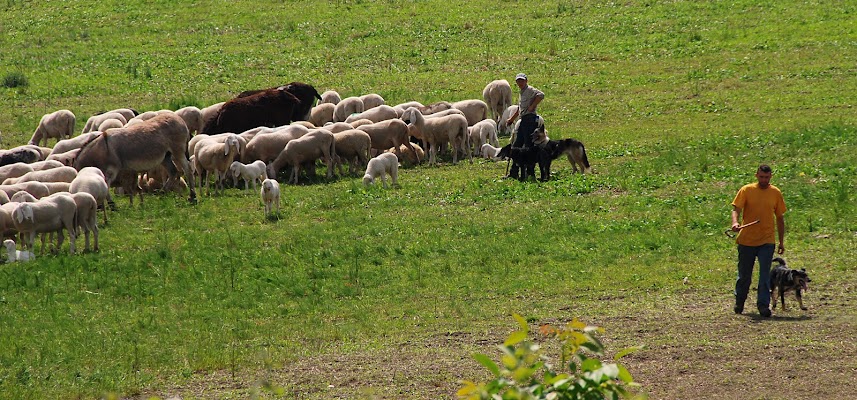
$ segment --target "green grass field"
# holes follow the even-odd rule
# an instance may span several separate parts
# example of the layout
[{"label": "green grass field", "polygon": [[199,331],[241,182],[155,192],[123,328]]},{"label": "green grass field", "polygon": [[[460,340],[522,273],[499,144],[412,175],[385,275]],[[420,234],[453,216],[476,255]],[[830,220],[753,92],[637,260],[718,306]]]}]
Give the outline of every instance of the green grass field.
[{"label": "green grass field", "polygon": [[[585,142],[594,175],[573,174],[566,160],[556,160],[550,183],[503,181],[506,163],[479,160],[402,170],[399,189],[364,188],[359,179],[346,177],[283,187],[283,207],[278,220],[265,220],[258,194],[233,189],[190,206],[181,196],[155,195],[131,207],[124,198],[101,231],[100,253],[47,255],[32,263],[0,266],[0,398],[172,397],[193,398],[453,398],[461,379],[488,380],[488,374],[469,354],[479,352],[499,358],[495,348],[515,326],[514,312],[536,325],[580,319],[606,328],[607,349],[643,344],[648,347],[624,360],[651,398],[742,398],[797,399],[839,398],[857,383],[857,309],[853,304],[857,249],[857,55],[854,4],[785,1],[763,6],[754,2],[499,2],[381,1],[107,2],[10,0],[0,3],[0,125],[4,149],[27,143],[42,114],[65,108],[76,113],[80,130],[90,114],[118,107],[152,110],[221,102],[244,90],[300,81],[347,96],[376,92],[390,104],[480,98],[485,83],[524,72],[547,96],[540,109],[552,138],[573,137]],[[732,198],[762,162],[771,164],[788,206],[785,257],[792,267],[806,268],[813,280],[801,311],[789,295],[789,310],[766,320],[732,314],[735,246],[725,235]],[[265,390],[266,381],[284,390]]]}]

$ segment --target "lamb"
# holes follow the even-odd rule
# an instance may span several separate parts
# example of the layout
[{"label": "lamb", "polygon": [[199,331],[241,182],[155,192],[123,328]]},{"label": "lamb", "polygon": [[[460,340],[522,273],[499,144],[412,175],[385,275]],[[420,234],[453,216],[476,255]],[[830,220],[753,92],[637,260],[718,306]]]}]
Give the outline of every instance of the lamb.
[{"label": "lamb", "polygon": [[217,118],[218,115],[221,108],[226,102],[220,102],[211,105],[200,110],[201,117],[203,121],[203,127],[207,125],[211,121]]},{"label": "lamb", "polygon": [[12,185],[0,185],[0,190],[6,193],[11,198],[16,193],[20,191],[25,191],[31,194],[38,199],[49,195],[50,191],[44,183],[33,181],[20,183]]},{"label": "lamb", "polygon": [[100,169],[93,167],[85,167],[80,170],[77,176],[70,184],[68,191],[73,194],[83,192],[88,193],[94,197],[98,206],[102,207],[104,222],[107,223],[107,204],[113,205],[113,201],[110,194],[109,187],[106,182],[104,175]]},{"label": "lamb", "polygon": [[483,158],[490,159],[496,159],[501,149],[497,147],[492,146],[491,144],[486,143],[481,146],[481,153]]},{"label": "lamb", "polygon": [[392,107],[383,104],[367,110],[363,112],[350,115],[345,120],[346,123],[350,123],[362,119],[368,119],[374,122],[380,122],[386,120],[398,118],[398,115]]},{"label": "lamb", "polygon": [[472,153],[468,150],[469,142],[466,118],[460,115],[450,115],[442,117],[427,119],[415,108],[410,108],[403,114],[402,119],[407,123],[411,134],[429,145],[429,165],[436,165],[436,156],[439,146],[446,142],[450,143],[452,147],[453,157],[453,164],[457,163],[459,149],[464,150],[472,163]]},{"label": "lamb", "polygon": [[499,80],[495,80],[487,84],[483,90],[482,94],[486,104],[488,105],[492,113],[492,117],[495,122],[501,122],[500,118],[503,113],[512,103],[512,89],[508,81],[504,79]]},{"label": "lamb", "polygon": [[413,151],[413,147],[409,139],[409,130],[407,124],[399,119],[392,119],[368,125],[363,125],[356,128],[369,134],[372,148],[381,151],[391,148],[399,149],[399,145],[404,145]]},{"label": "lamb", "polygon": [[344,122],[337,122],[333,123],[329,123],[322,127],[332,133],[336,133],[352,129],[354,129],[354,126],[352,124]]},{"label": "lamb", "polygon": [[63,166],[58,168],[54,168],[46,170],[29,172],[18,178],[9,178],[4,181],[2,185],[9,185],[17,183],[22,183],[31,181],[46,182],[71,182],[77,175],[77,171],[73,167]]},{"label": "lamb", "polygon": [[351,174],[355,174],[358,169],[365,165],[369,159],[369,152],[371,148],[371,138],[365,131],[355,129],[334,133],[336,157],[335,164],[338,166],[339,174],[343,176],[343,160],[349,163],[349,170]]},{"label": "lamb", "polygon": [[115,111],[112,111],[104,113],[95,115],[89,117],[82,131],[82,134],[88,133],[94,131],[100,131],[99,126],[107,120],[112,119],[117,120],[121,122],[123,127],[133,116],[129,118],[122,113]]},{"label": "lamb", "polygon": [[410,101],[404,103],[398,104],[394,106],[393,107],[399,117],[401,117],[402,114],[407,108],[414,107],[419,109],[425,107],[422,103],[415,101]]},{"label": "lamb", "polygon": [[384,188],[388,188],[386,181],[386,175],[390,176],[394,187],[398,185],[397,180],[399,163],[396,155],[392,153],[383,153],[369,160],[363,180],[364,186],[368,186],[374,183],[375,179],[380,177]]},{"label": "lamb", "polygon": [[468,128],[471,142],[474,150],[474,153],[481,152],[482,144],[485,144],[489,143],[495,147],[499,145],[497,137],[496,121],[490,119],[486,119],[477,123],[473,126]]},{"label": "lamb", "polygon": [[299,125],[287,125],[273,132],[262,134],[258,134],[251,140],[247,144],[246,149],[241,156],[241,162],[246,164],[251,163],[256,160],[261,160],[268,164],[278,157],[289,141],[302,137],[310,131],[307,128]]},{"label": "lamb", "polygon": [[268,177],[274,178],[280,170],[287,165],[293,167],[288,182],[290,184],[298,184],[301,166],[308,162],[313,162],[322,157],[327,167],[327,179],[332,178],[333,170],[333,162],[335,155],[335,139],[332,133],[324,129],[316,129],[301,137],[290,141],[288,143],[280,154],[268,167]]},{"label": "lamb", "polygon": [[[359,119],[348,123],[355,129],[363,125],[368,125],[376,122],[373,121],[368,119]],[[398,117],[399,116],[395,117],[398,118]]]},{"label": "lamb", "polygon": [[52,113],[44,115],[41,119],[28,144],[38,145],[42,140],[47,145],[49,137],[59,140],[66,138],[72,138],[75,124],[75,116],[70,110],[59,110]]},{"label": "lamb", "polygon": [[70,182],[41,182],[48,188],[49,194],[54,194],[60,192],[68,192],[70,187]]},{"label": "lamb", "polygon": [[245,151],[248,141],[239,135],[236,135],[232,133],[223,133],[221,134],[216,134],[212,135],[204,134],[198,134],[192,138],[188,143],[188,154],[195,154],[197,145],[202,141],[217,143],[224,143],[228,138],[233,137],[237,138],[239,146],[238,157]]},{"label": "lamb", "polygon": [[385,104],[385,100],[378,94],[372,93],[360,96],[361,101],[362,101],[364,106],[364,110],[368,110]]},{"label": "lamb", "polygon": [[78,149],[82,147],[87,143],[96,137],[101,135],[101,131],[95,131],[91,132],[85,133],[78,136],[70,139],[61,140],[52,148],[51,154],[59,154],[67,152],[74,149]]},{"label": "lamb", "polygon": [[[23,247],[32,251],[36,234],[60,231],[58,247],[63,243],[62,228],[69,232],[70,244],[70,253],[74,255],[76,232],[75,225],[76,204],[71,196],[61,195],[55,195],[40,200],[34,203],[20,203],[12,213],[12,218],[15,228],[22,236],[24,243]],[[41,253],[44,254],[45,247],[43,238],[43,244]]]},{"label": "lamb", "polygon": [[0,205],[0,234],[5,238],[14,238],[18,235],[18,231],[16,230],[12,216],[13,211],[17,208],[20,203],[12,202],[8,202]]},{"label": "lamb", "polygon": [[0,182],[8,178],[16,178],[22,176],[27,173],[33,171],[32,165],[25,163],[13,163],[15,164],[10,164],[0,167]]},{"label": "lamb", "polygon": [[209,177],[213,172],[215,176],[215,188],[222,193],[224,188],[222,180],[226,177],[227,172],[230,166],[240,151],[238,136],[230,133],[223,143],[219,143],[212,140],[208,140],[197,144],[195,151],[195,162],[201,168],[200,173],[204,170],[205,174],[202,182],[206,187],[207,194],[210,194]]},{"label": "lamb", "polygon": [[189,106],[178,109],[175,112],[186,124],[191,135],[199,133],[202,128],[203,124],[203,118],[202,111],[198,108],[194,106]]},{"label": "lamb", "polygon": [[[90,239],[89,241],[90,232],[93,234],[94,240],[93,250],[98,252],[99,248],[98,240],[99,234],[97,223],[97,200],[91,194],[84,192],[80,192],[72,194],[66,194],[71,196],[75,203],[76,207],[75,221],[74,225],[76,230],[76,236],[82,230],[85,236],[85,247],[84,251],[90,251]],[[55,195],[63,195],[61,192]]]},{"label": "lamb", "polygon": [[358,97],[347,97],[335,105],[333,122],[344,122],[349,115],[356,113],[362,113],[365,109],[362,100]]},{"label": "lamb", "polygon": [[262,187],[260,191],[262,201],[264,205],[266,217],[271,215],[272,211],[272,207],[276,209],[276,213],[279,214],[280,206],[280,187],[278,182],[273,179],[265,179],[262,183]]},{"label": "lamb", "polygon": [[233,178],[233,182],[234,186],[237,186],[237,178],[242,178],[245,185],[245,189],[249,189],[249,182],[252,182],[254,192],[256,189],[256,183],[257,179],[261,183],[266,177],[266,165],[262,160],[257,160],[250,164],[244,164],[238,161],[233,161],[229,169],[229,171]]},{"label": "lamb", "polygon": [[428,115],[432,114],[452,108],[452,104],[448,102],[444,101],[438,101],[440,102],[433,103],[426,106],[416,107],[423,115]]},{"label": "lamb", "polygon": [[483,120],[488,119],[489,111],[490,110],[487,104],[480,100],[472,99],[474,100],[464,100],[453,103],[452,108],[461,110],[464,113],[467,120],[468,126],[472,126]]},{"label": "lamb", "polygon": [[51,169],[63,167],[64,165],[60,162],[56,160],[46,160],[44,161],[40,161],[29,164],[33,169],[33,171],[43,171]]},{"label": "lamb", "polygon": [[11,263],[16,261],[27,262],[35,259],[34,253],[30,251],[22,251],[16,250],[16,243],[12,239],[8,239],[3,242],[7,252],[7,262]]},{"label": "lamb", "polygon": [[333,121],[334,110],[336,105],[332,103],[322,103],[312,108],[310,117],[309,122],[316,126],[322,126],[328,122]]},{"label": "lamb", "polygon": [[318,104],[330,103],[336,105],[341,101],[341,97],[337,91],[333,90],[328,90],[321,94],[321,99]]},{"label": "lamb", "polygon": [[442,117],[455,114],[464,116],[465,115],[463,111],[456,109],[447,109],[449,110],[445,110],[437,112],[432,114],[424,115],[424,118],[428,119],[431,118],[435,118]]}]

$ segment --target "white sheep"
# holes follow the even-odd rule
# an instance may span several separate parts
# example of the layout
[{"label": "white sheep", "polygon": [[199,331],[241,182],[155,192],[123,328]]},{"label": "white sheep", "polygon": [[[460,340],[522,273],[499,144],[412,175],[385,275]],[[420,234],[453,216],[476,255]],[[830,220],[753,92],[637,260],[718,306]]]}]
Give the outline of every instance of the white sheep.
[{"label": "white sheep", "polygon": [[84,167],[79,171],[77,176],[70,184],[68,191],[73,194],[83,192],[88,193],[94,197],[98,206],[102,207],[104,222],[107,223],[107,206],[114,204],[104,175],[102,171],[95,167]]},{"label": "white sheep", "polygon": [[490,144],[486,143],[481,146],[481,153],[483,158],[490,159],[496,159],[501,149],[499,147],[495,147]]},{"label": "white sheep", "polygon": [[[218,115],[221,108],[225,102],[220,102],[211,105],[200,110],[202,119],[204,124],[199,128],[202,129],[208,125],[210,121],[214,120]],[[206,133],[204,132],[198,132],[201,133]]]},{"label": "white sheep", "polygon": [[279,214],[280,206],[280,187],[278,182],[273,179],[265,179],[262,183],[262,187],[260,191],[261,198],[265,208],[265,215],[270,216],[274,207]]},{"label": "white sheep", "polygon": [[332,133],[336,133],[352,129],[355,127],[350,123],[342,122],[337,122],[333,123],[327,123],[322,127]]},{"label": "white sheep", "polygon": [[333,90],[328,90],[321,94],[321,99],[318,104],[330,103],[336,105],[341,101],[341,97],[337,91]]},{"label": "white sheep", "polygon": [[511,116],[515,115],[518,111],[519,105],[510,105],[504,112],[498,123],[498,134],[504,136],[513,134],[513,126],[506,123]]},{"label": "white sheep", "polygon": [[488,143],[496,147],[499,146],[497,136],[496,121],[489,119],[481,121],[469,128],[470,141],[472,145],[475,154],[481,153],[482,145]]},{"label": "white sheep", "polygon": [[363,95],[359,97],[363,103],[364,107],[364,111],[386,104],[382,96],[374,93]]},{"label": "white sheep", "polygon": [[371,138],[365,131],[355,129],[334,133],[336,155],[335,164],[338,168],[340,175],[343,175],[343,160],[349,164],[349,172],[353,175],[368,162],[371,145]]},{"label": "white sheep", "polygon": [[194,106],[188,106],[177,110],[175,112],[186,124],[191,135],[199,133],[202,128],[203,124],[203,118],[202,111],[198,108]]},{"label": "white sheep", "polygon": [[398,185],[397,180],[399,163],[398,158],[394,153],[383,153],[369,160],[363,180],[363,185],[368,186],[374,183],[376,178],[380,178],[384,188],[388,188],[386,181],[386,174],[391,177],[392,184],[394,187]]},{"label": "white sheep", "polygon": [[107,112],[89,117],[82,131],[82,135],[83,134],[95,131],[100,131],[99,126],[107,120],[111,119],[115,119],[121,122],[123,126],[127,123],[130,118],[126,117],[126,115],[122,113],[114,111],[109,111],[111,112]]},{"label": "white sheep", "polygon": [[18,183],[22,183],[32,181],[43,182],[65,182],[70,183],[77,175],[77,171],[72,167],[63,166],[44,170],[29,172],[18,178],[8,178],[3,181],[3,185],[10,185]]},{"label": "white sheep", "polygon": [[464,100],[452,103],[452,108],[461,110],[464,114],[467,120],[468,126],[472,126],[481,121],[489,118],[489,114],[490,110],[488,106],[484,101],[476,99],[469,100]]},{"label": "white sheep", "polygon": [[64,138],[72,138],[75,124],[75,116],[70,110],[59,110],[52,113],[44,115],[41,119],[28,144],[37,145],[43,140],[47,146],[49,137],[58,141]]},{"label": "white sheep", "polygon": [[472,163],[472,153],[468,150],[469,146],[468,126],[466,118],[460,115],[455,114],[436,118],[426,118],[415,108],[409,108],[401,117],[408,125],[411,135],[427,143],[429,147],[429,165],[436,165],[436,155],[440,146],[444,143],[449,142],[452,148],[453,158],[453,164],[456,164],[458,159],[458,150],[464,151],[466,156],[470,157]]},{"label": "white sheep", "polygon": [[289,141],[303,136],[310,131],[306,127],[298,125],[288,125],[279,128],[272,132],[260,132],[247,143],[246,149],[241,155],[241,161],[246,164],[251,163],[256,160],[261,160],[268,164],[278,157]]},{"label": "white sheep", "polygon": [[74,161],[81,149],[77,148],[66,152],[57,154],[53,153],[48,156],[45,161],[57,161],[61,163],[65,166],[72,166]]},{"label": "white sheep", "polygon": [[[20,203],[12,213],[12,218],[15,228],[21,235],[23,239],[23,248],[33,250],[35,237],[39,233],[59,232],[58,247],[62,245],[63,237],[61,230],[65,229],[68,233],[70,238],[70,253],[75,254],[75,246],[76,230],[75,225],[76,204],[71,196],[58,195],[46,197],[34,203]],[[42,242],[42,255],[45,249],[43,235]]]},{"label": "white sheep", "polygon": [[16,249],[16,243],[12,239],[8,239],[3,242],[7,252],[7,261],[9,263],[18,261],[25,262],[35,260],[35,256],[33,252],[29,251],[20,251]]},{"label": "white sheep", "polygon": [[371,120],[373,122],[378,122],[398,118],[398,115],[392,107],[382,104],[370,109],[366,109],[366,111],[348,116],[345,120],[346,123],[350,123],[358,120],[365,119]]},{"label": "white sheep", "polygon": [[311,109],[311,112],[309,121],[315,126],[322,126],[327,123],[333,121],[334,110],[336,105],[332,103],[321,103]]},{"label": "white sheep", "polygon": [[401,144],[407,147],[413,147],[409,140],[409,129],[406,123],[399,119],[393,119],[372,124],[359,126],[357,129],[364,131],[370,135],[372,149],[383,151],[392,147],[398,149]]},{"label": "white sheep", "polygon": [[111,118],[107,119],[99,125],[97,131],[99,131],[103,132],[109,129],[116,128],[121,128],[126,124],[124,123],[123,123],[119,120],[114,118]]},{"label": "white sheep", "polygon": [[333,170],[333,163],[335,155],[335,139],[333,134],[324,129],[315,129],[300,138],[289,141],[283,150],[274,161],[269,164],[267,172],[268,177],[275,178],[278,172],[287,166],[291,166],[291,172],[288,184],[298,184],[301,168],[304,164],[314,162],[319,159],[323,159],[327,167],[327,179],[332,178]]},{"label": "white sheep", "polygon": [[220,143],[212,140],[208,140],[197,143],[195,150],[195,162],[201,169],[199,173],[206,172],[202,181],[206,188],[207,194],[211,195],[209,183],[210,177],[213,173],[215,177],[215,188],[222,193],[224,188],[222,180],[226,177],[228,170],[232,163],[238,155],[240,148],[238,136],[230,133],[223,143]]},{"label": "white sheep", "polygon": [[344,122],[349,115],[356,113],[362,113],[365,109],[362,100],[358,97],[347,97],[335,105],[333,122]]},{"label": "white sheep", "polygon": [[87,143],[96,137],[100,136],[102,133],[99,131],[94,131],[85,133],[73,138],[61,140],[55,144],[52,149],[51,154],[59,154],[67,152],[71,150],[80,148]]},{"label": "white sheep", "polygon": [[397,105],[393,107],[399,117],[400,117],[407,108],[414,107],[419,109],[420,108],[425,107],[422,103],[415,101],[410,101],[408,102],[402,103]]},{"label": "white sheep", "polygon": [[31,165],[26,163],[18,162],[17,163],[9,164],[0,167],[0,182],[1,182],[8,178],[16,178],[22,176],[27,173],[34,171]]},{"label": "white sheep", "polygon": [[483,90],[482,94],[485,102],[489,107],[492,113],[492,117],[495,122],[499,122],[503,113],[512,103],[512,89],[508,81],[504,79],[499,80],[495,80],[487,84]]},{"label": "white sheep", "polygon": [[244,164],[239,161],[235,161],[230,165],[229,172],[233,179],[234,186],[237,186],[237,178],[242,178],[245,184],[245,189],[249,189],[250,182],[252,182],[254,192],[257,188],[256,183],[257,179],[261,183],[266,177],[266,163],[260,160],[257,160],[249,164]]}]

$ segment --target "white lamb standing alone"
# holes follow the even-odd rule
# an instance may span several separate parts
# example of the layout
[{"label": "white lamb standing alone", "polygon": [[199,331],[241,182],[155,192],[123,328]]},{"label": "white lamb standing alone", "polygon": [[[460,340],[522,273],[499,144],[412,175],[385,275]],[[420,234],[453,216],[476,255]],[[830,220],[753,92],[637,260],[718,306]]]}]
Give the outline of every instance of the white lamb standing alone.
[{"label": "white lamb standing alone", "polygon": [[260,192],[262,201],[265,206],[265,215],[267,216],[271,215],[272,208],[275,208],[277,213],[279,213],[280,197],[280,187],[278,182],[273,179],[265,179],[262,183],[262,187]]},{"label": "white lamb standing alone", "polygon": [[7,252],[8,262],[12,262],[19,261],[25,262],[35,260],[35,256],[33,252],[29,251],[20,251],[16,249],[16,244],[12,239],[8,239],[3,242]]},{"label": "white lamb standing alone", "polygon": [[500,148],[492,146],[492,145],[488,143],[484,143],[481,148],[482,156],[487,159],[495,159],[499,153],[500,152]]},{"label": "white lamb standing alone", "polygon": [[383,153],[369,160],[363,180],[364,185],[368,186],[374,183],[375,179],[380,177],[384,188],[388,188],[386,181],[386,175],[390,175],[392,180],[392,185],[396,187],[397,183],[398,168],[399,166],[398,157],[393,153]]}]

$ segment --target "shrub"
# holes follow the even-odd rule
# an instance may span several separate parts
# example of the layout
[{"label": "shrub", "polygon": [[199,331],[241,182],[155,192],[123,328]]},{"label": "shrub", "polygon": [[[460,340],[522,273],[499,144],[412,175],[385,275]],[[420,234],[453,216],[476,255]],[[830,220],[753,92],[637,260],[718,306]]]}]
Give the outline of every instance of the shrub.
[{"label": "shrub", "polygon": [[27,77],[23,73],[23,72],[18,71],[7,73],[4,77],[3,82],[3,86],[7,88],[25,87],[29,85]]},{"label": "shrub", "polygon": [[[563,328],[557,328],[547,325],[541,327],[540,332],[545,337],[557,339],[561,342],[561,365],[556,369],[542,353],[539,345],[528,339],[529,333],[527,321],[518,315],[513,315],[521,328],[509,336],[500,348],[503,354],[500,365],[495,364],[488,356],[474,353],[474,358],[494,375],[495,379],[485,384],[464,381],[463,386],[457,393],[458,397],[470,400],[491,399],[596,399],[645,398],[644,394],[634,393],[640,388],[626,368],[618,363],[603,363],[597,358],[590,357],[586,352],[599,356],[604,356],[604,347],[594,334],[603,332],[602,328],[587,325],[575,319]],[[615,362],[642,347],[630,347],[622,350],[613,357]],[[567,366],[568,372],[562,372]]]}]

